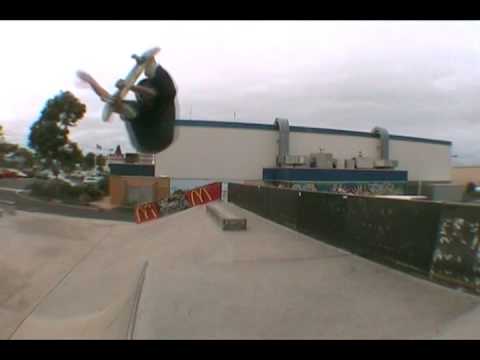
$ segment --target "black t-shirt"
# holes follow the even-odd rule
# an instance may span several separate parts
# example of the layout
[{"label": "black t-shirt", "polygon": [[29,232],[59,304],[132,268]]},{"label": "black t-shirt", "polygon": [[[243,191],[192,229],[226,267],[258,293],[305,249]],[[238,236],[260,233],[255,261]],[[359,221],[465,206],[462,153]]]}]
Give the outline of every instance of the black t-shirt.
[{"label": "black t-shirt", "polygon": [[137,151],[148,153],[157,153],[167,148],[173,142],[175,119],[176,114],[175,103],[176,89],[172,79],[166,70],[158,64],[154,77],[141,80],[138,85],[151,87],[155,89],[158,95],[146,102],[138,98],[139,108],[139,113],[135,119],[126,123],[132,144],[136,147]]},{"label": "black t-shirt", "polygon": [[174,101],[176,94],[176,89],[172,79],[167,71],[158,64],[153,78],[146,78],[140,81],[138,85],[154,88],[157,93],[157,95],[152,99],[145,103],[140,99],[143,112],[150,117],[150,114],[156,113],[160,116],[165,109],[169,107]]}]

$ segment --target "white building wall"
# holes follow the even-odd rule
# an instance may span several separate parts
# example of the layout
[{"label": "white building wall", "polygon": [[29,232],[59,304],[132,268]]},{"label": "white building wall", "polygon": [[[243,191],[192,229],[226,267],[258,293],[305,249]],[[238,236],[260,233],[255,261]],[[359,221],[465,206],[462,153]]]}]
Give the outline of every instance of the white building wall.
[{"label": "white building wall", "polygon": [[277,136],[276,132],[265,130],[178,126],[178,138],[168,149],[156,155],[156,176],[163,175],[181,179],[214,179],[237,180],[254,180],[262,178],[262,168],[274,166],[278,147],[276,143]]},{"label": "white building wall", "polygon": [[[156,155],[156,176],[164,175],[177,179],[257,180],[262,178],[262,168],[267,167],[274,167],[278,149],[278,131],[255,129],[212,127],[178,126],[177,140],[165,151]],[[410,180],[437,181],[451,181],[450,162],[450,145],[398,140],[390,140],[390,158],[399,161],[399,170],[408,170]],[[307,155],[322,148],[326,152],[333,153],[334,158],[347,159],[358,155],[360,150],[365,157],[379,158],[379,140],[374,138],[338,134],[303,133],[290,131],[290,155]]]},{"label": "white building wall", "polygon": [[451,181],[451,151],[450,146],[446,145],[406,141],[394,140],[390,142],[390,157],[395,160],[399,160],[398,170],[406,170],[409,172],[408,176],[409,180],[414,181],[420,180],[425,181]]}]

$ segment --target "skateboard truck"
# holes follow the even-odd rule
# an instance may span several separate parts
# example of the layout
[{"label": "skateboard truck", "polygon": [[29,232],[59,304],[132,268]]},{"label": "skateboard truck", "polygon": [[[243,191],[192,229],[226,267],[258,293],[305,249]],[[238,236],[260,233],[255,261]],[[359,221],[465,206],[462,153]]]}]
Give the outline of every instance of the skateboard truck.
[{"label": "skateboard truck", "polygon": [[121,79],[117,81],[115,85],[116,88],[120,90],[121,89],[124,87],[124,84],[121,84],[125,82],[123,81],[125,80]]},{"label": "skateboard truck", "polygon": [[131,57],[136,60],[137,64],[139,65],[143,64],[146,60],[143,56],[139,56],[135,54],[134,53]]}]

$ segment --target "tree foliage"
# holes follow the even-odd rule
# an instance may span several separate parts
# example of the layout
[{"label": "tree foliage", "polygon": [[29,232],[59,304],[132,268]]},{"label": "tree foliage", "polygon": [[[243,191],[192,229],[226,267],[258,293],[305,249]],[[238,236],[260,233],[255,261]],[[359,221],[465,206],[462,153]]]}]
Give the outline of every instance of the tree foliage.
[{"label": "tree foliage", "polygon": [[33,153],[29,150],[23,147],[19,147],[18,150],[15,151],[15,154],[24,158],[25,159],[24,166],[30,168],[34,165],[34,157]]},{"label": "tree foliage", "polygon": [[69,91],[61,91],[59,94],[48,100],[37,121],[31,126],[29,138],[29,147],[33,149],[42,158],[46,160],[47,164],[51,166],[53,160],[57,160],[62,167],[72,167],[75,162],[81,162],[83,156],[76,143],[70,141],[68,137],[70,127],[74,127],[80,119],[82,119],[86,111],[86,106],[82,103]]},{"label": "tree foliage", "polygon": [[62,149],[59,153],[58,159],[64,169],[68,172],[74,171],[76,164],[82,164],[84,160],[84,156],[81,150],[76,143],[70,142],[62,148]]},{"label": "tree foliage", "polygon": [[98,155],[96,159],[96,163],[97,165],[98,166],[103,168],[106,164],[107,160],[106,162],[106,157],[102,155]]},{"label": "tree foliage", "polygon": [[84,168],[88,170],[94,168],[95,164],[95,154],[91,152],[89,152],[84,158]]}]

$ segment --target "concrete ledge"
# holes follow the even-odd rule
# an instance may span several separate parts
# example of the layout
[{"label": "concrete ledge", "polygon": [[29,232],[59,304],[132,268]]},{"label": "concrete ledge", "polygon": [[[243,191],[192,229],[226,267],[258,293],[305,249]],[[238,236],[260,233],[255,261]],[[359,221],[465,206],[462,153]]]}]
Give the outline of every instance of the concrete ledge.
[{"label": "concrete ledge", "polygon": [[247,223],[246,219],[238,216],[229,211],[221,201],[216,202],[207,204],[206,207],[206,211],[219,223],[223,230],[246,230]]},{"label": "concrete ledge", "polygon": [[16,203],[12,201],[2,200],[0,200],[0,208],[4,209],[6,212],[12,215],[15,215],[16,213]]}]

